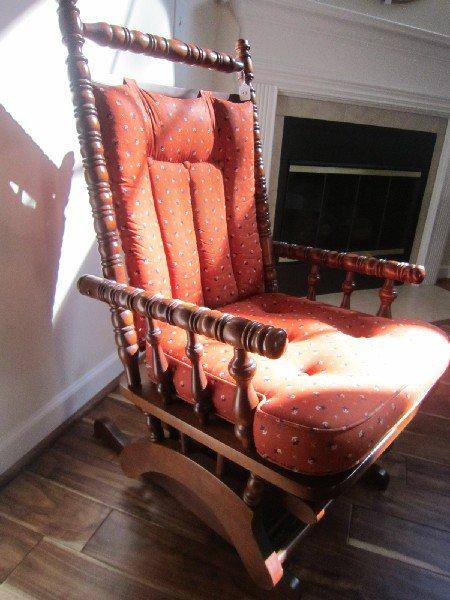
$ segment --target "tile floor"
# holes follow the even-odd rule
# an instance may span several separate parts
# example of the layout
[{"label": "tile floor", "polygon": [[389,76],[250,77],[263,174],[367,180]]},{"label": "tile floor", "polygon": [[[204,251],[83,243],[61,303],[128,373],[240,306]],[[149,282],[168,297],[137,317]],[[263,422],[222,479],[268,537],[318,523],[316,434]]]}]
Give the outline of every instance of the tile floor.
[{"label": "tile floor", "polygon": [[[392,306],[393,318],[407,318],[424,320],[429,322],[448,319],[450,315],[450,294],[447,290],[435,285],[417,285],[405,285],[397,287],[398,296]],[[375,314],[378,311],[379,301],[377,290],[371,289],[365,290],[357,290],[352,294],[351,305],[352,309],[357,310],[371,314]],[[318,300],[324,302],[339,306],[342,297],[342,293],[333,293],[318,296]]]}]

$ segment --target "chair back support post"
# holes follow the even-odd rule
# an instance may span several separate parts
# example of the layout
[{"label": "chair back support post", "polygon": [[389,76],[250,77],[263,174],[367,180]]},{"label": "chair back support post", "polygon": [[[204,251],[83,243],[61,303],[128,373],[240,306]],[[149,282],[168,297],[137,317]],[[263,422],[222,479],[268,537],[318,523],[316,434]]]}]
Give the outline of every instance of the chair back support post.
[{"label": "chair back support post", "polygon": [[[68,51],[67,64],[75,116],[85,175],[94,222],[103,275],[120,283],[127,283],[127,275],[121,252],[121,243],[116,221],[111,190],[106,165],[92,83],[88,63],[82,51],[84,42],[83,27],[75,0],[59,0],[58,15],[63,39]],[[139,346],[132,313],[128,310],[111,307],[111,313],[118,353],[127,375],[129,385],[133,387],[139,386],[140,380],[138,365]]]},{"label": "chair back support post", "polygon": [[256,97],[256,93],[252,82],[254,77],[252,61],[250,51],[250,46],[247,40],[239,39],[236,45],[236,52],[238,57],[243,63],[243,82],[248,85],[250,90],[250,96],[253,106],[254,140],[254,150],[255,192],[255,201],[257,224],[262,252],[262,257],[264,269],[265,289],[266,292],[273,292],[277,291],[277,282],[276,271],[274,262],[267,187],[264,169],[261,135]]}]

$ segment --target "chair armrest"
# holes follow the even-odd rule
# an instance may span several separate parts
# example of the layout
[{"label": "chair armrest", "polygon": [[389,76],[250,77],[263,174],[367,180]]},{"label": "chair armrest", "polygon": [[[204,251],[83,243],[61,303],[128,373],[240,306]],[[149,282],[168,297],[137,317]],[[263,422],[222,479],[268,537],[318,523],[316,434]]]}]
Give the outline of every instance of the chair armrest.
[{"label": "chair armrest", "polygon": [[287,242],[273,241],[274,256],[304,261],[314,265],[320,265],[336,269],[341,269],[348,272],[359,273],[384,279],[418,284],[422,282],[425,276],[425,271],[423,267],[409,263],[363,256],[353,253],[332,251],[312,247],[286,243]]},{"label": "chair armrest", "polygon": [[188,303],[180,300],[165,298],[158,294],[153,296],[141,289],[117,283],[114,281],[90,275],[84,275],[78,281],[78,289],[82,294],[109,304],[113,306],[131,310],[150,318],[165,322],[183,329],[227,344],[232,346],[273,359],[279,358],[285,351],[287,344],[287,334],[285,330],[240,317]]}]

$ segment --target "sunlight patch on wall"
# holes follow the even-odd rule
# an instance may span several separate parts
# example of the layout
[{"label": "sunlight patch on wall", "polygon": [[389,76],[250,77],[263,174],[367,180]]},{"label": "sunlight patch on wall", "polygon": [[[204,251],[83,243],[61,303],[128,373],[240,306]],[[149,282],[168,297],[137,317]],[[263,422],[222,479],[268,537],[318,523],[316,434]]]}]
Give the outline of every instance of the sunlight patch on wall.
[{"label": "sunlight patch on wall", "polygon": [[[18,197],[20,202],[25,206],[32,209],[36,209],[37,204],[36,200],[16,183],[10,180],[9,185],[14,194]],[[55,199],[55,195],[53,192],[52,197],[53,201]]]},{"label": "sunlight patch on wall", "polygon": [[[64,214],[65,222],[53,306],[53,324],[57,318],[68,294],[73,293],[78,276],[95,239],[87,192],[82,170],[65,62],[66,50],[61,41],[54,0],[42,0],[36,2],[5,30],[0,33],[0,55],[15,58],[2,62],[2,79],[10,84],[2,86],[0,101],[43,152],[56,165],[60,165],[64,156],[71,150],[75,151],[75,162],[69,199]],[[78,5],[83,21],[90,22],[105,21],[115,24],[122,24],[168,37],[172,35],[174,0],[154,0],[150,11],[148,2],[141,0],[101,0],[95,3],[90,0],[79,0]],[[112,77],[119,83],[126,76],[151,83],[174,85],[174,68],[173,63],[104,48],[87,41],[84,48],[94,80],[111,82]],[[9,185],[21,203],[30,208],[36,208],[37,202],[13,180]],[[35,291],[50,295],[54,290]],[[95,266],[99,272],[99,259]],[[27,51],[23,51],[25,39]],[[48,202],[55,200],[49,196]]]}]

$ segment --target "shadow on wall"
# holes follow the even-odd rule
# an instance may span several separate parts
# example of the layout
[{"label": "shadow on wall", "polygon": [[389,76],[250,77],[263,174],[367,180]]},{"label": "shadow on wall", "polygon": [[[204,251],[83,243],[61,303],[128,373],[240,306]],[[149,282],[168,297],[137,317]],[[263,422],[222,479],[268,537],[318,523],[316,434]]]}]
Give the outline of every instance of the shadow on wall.
[{"label": "shadow on wall", "polygon": [[[8,350],[2,360],[2,393],[7,398],[22,393],[29,397],[42,392],[42,388],[51,390],[55,387],[50,374],[54,373],[55,358],[52,343],[52,313],[64,227],[64,211],[68,201],[74,162],[73,151],[65,155],[59,168],[46,156],[40,148],[4,108],[0,105],[0,221],[2,248],[0,260],[0,277],[2,284],[3,318],[0,325],[2,342]],[[24,347],[25,340],[34,347]]]},{"label": "shadow on wall", "polygon": [[[2,73],[7,84],[1,89],[0,120],[0,213],[2,304],[0,380],[0,473],[55,428],[117,374],[120,365],[116,357],[107,308],[88,301],[76,291],[76,279],[83,273],[99,274],[99,262],[85,184],[82,175],[65,64],[66,51],[61,42],[54,0],[3,0],[0,15],[0,45],[2,53],[15,59],[4,62]],[[110,0],[106,2],[77,1],[84,22],[104,20],[171,36],[175,15],[182,12],[189,27],[198,31],[190,37],[197,40],[201,37],[194,7],[214,0],[198,0],[189,4],[170,0],[154,0],[150,10],[148,0]],[[113,60],[114,52],[86,42],[85,49],[94,77],[100,81],[115,74],[167,85],[173,85],[173,64],[123,52],[121,60]],[[35,51],[23,52],[23,39]],[[43,77],[43,56],[46,72],[50,77]]]}]

